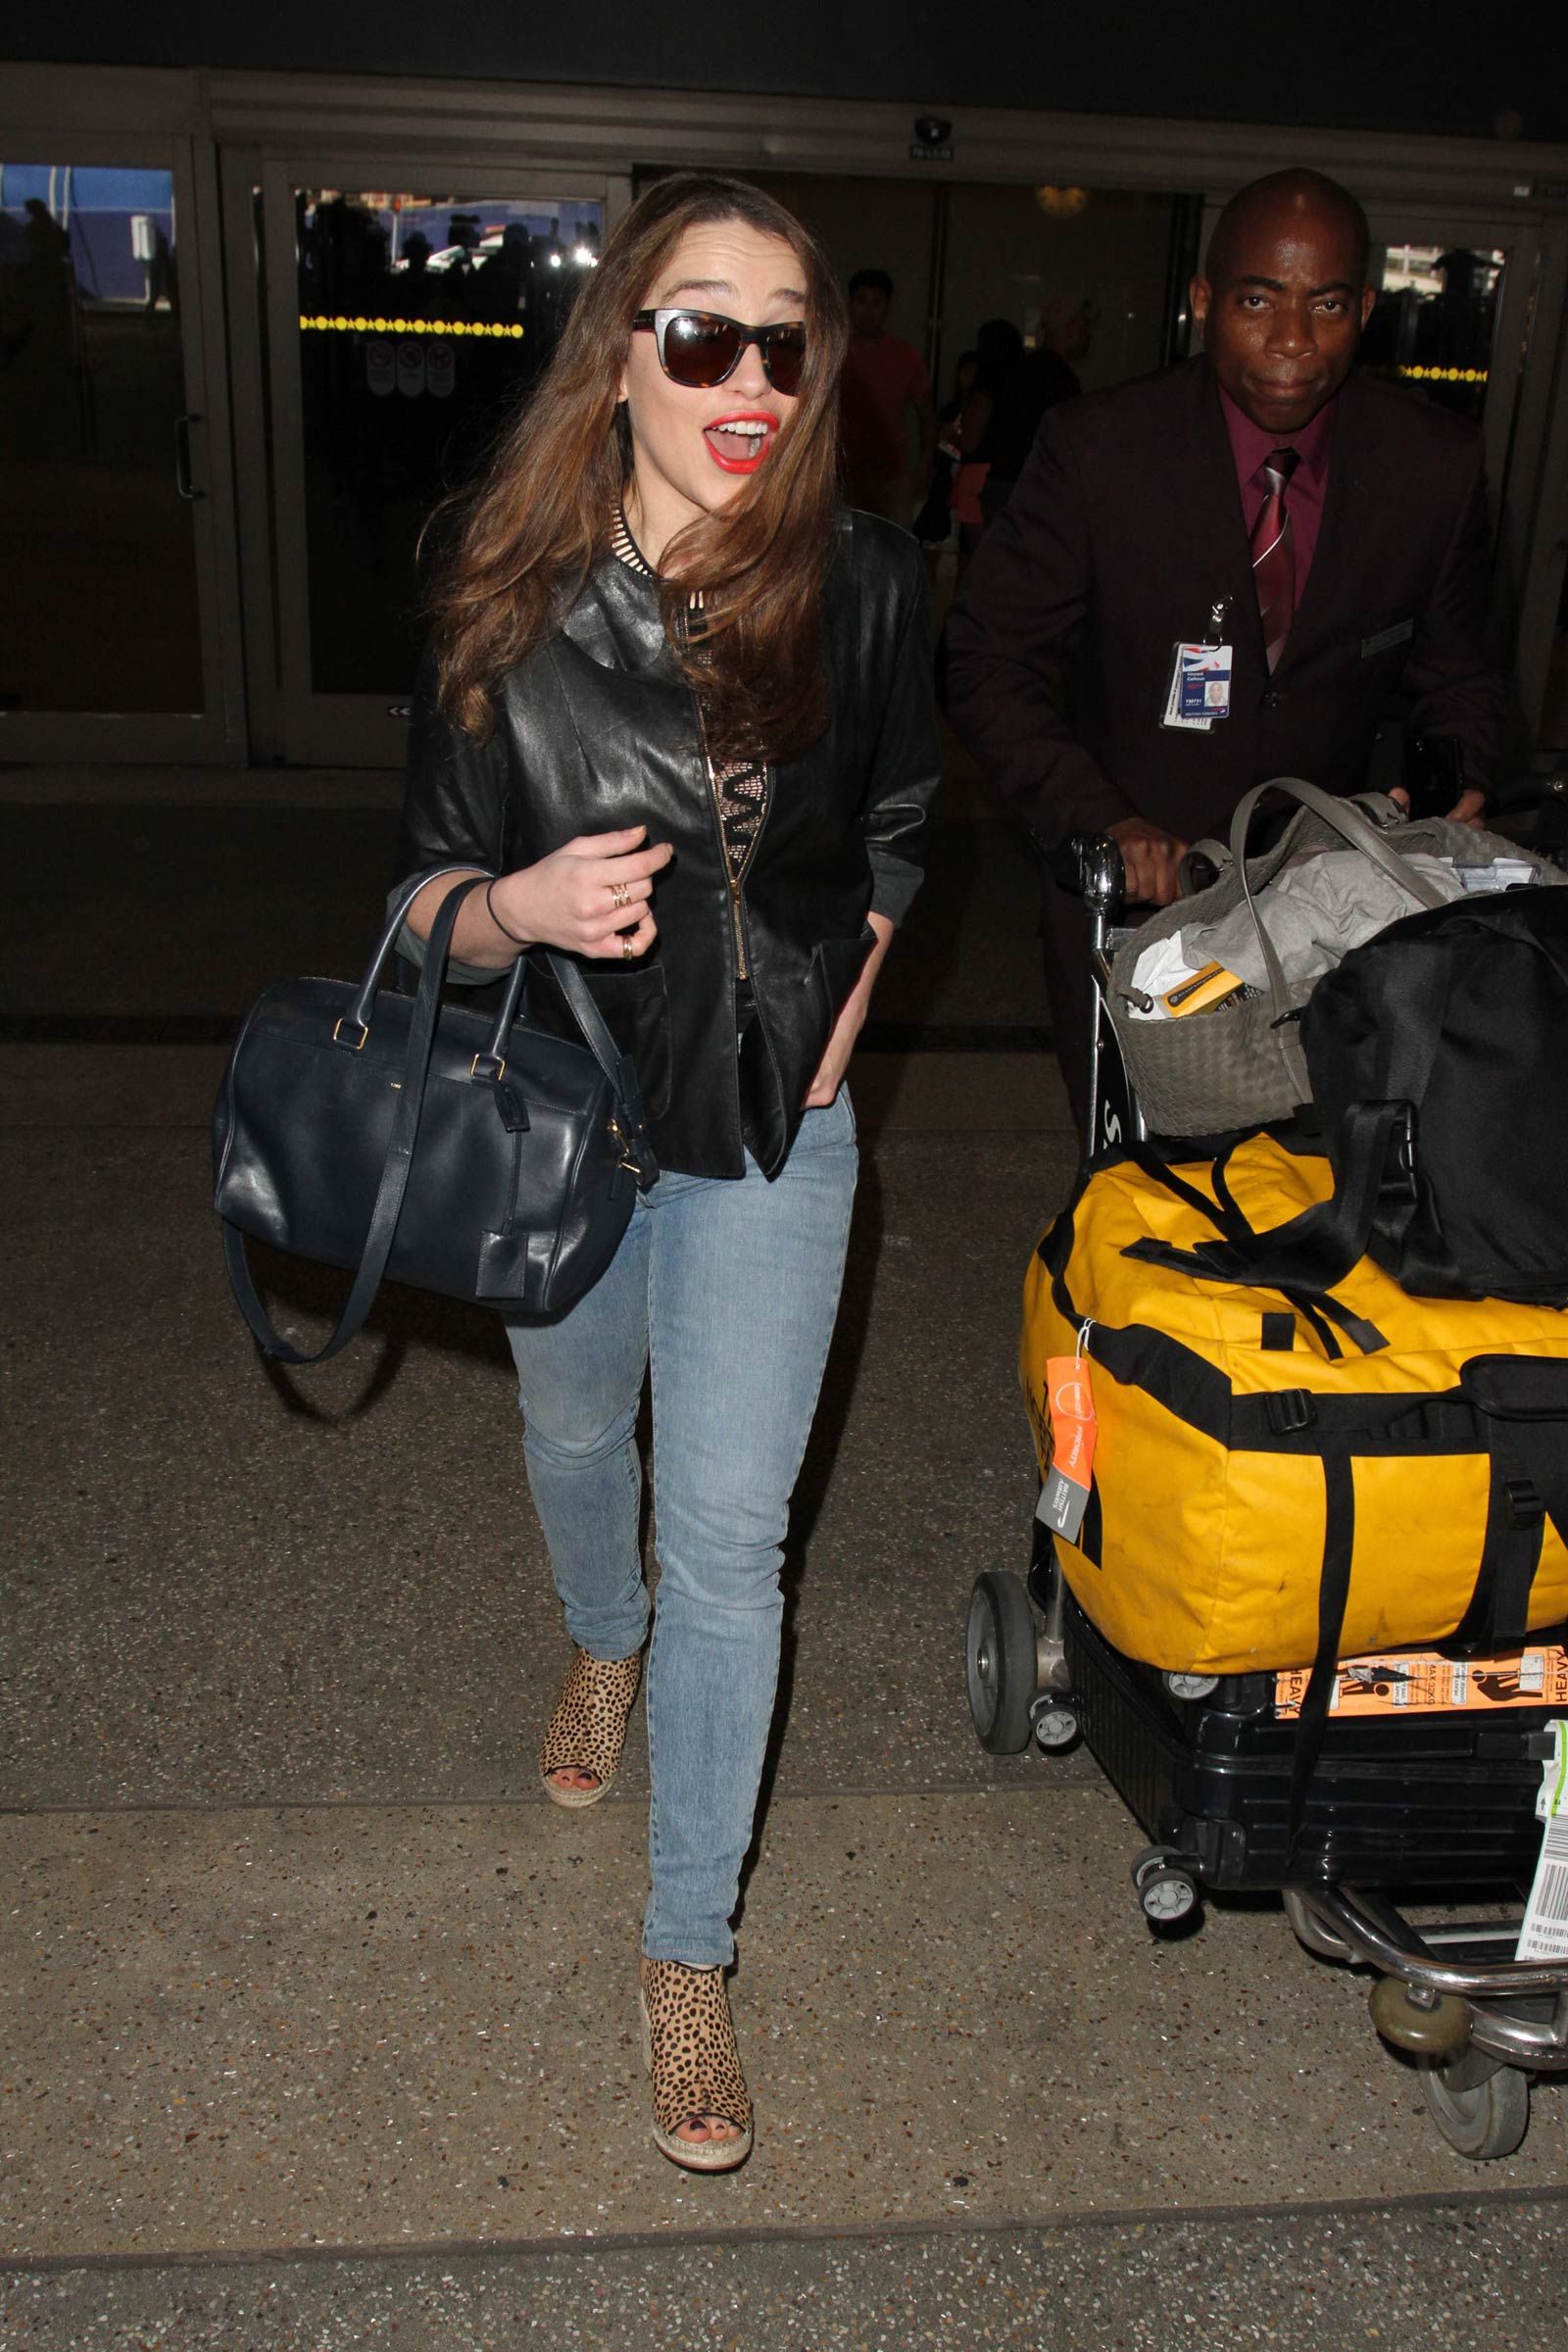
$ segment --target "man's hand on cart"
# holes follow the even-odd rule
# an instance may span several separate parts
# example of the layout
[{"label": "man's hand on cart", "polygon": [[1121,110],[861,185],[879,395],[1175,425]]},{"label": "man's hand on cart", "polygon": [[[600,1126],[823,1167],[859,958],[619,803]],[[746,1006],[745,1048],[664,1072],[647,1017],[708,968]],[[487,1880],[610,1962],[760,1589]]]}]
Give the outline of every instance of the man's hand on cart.
[{"label": "man's hand on cart", "polygon": [[1189,845],[1165,830],[1138,816],[1113,822],[1106,830],[1122,854],[1125,897],[1129,904],[1161,906],[1171,904],[1179,895],[1178,866]]},{"label": "man's hand on cart", "polygon": [[[1444,811],[1447,821],[1466,824],[1474,829],[1486,829],[1487,795],[1472,787],[1464,790],[1453,807]],[[1410,813],[1410,797],[1404,786],[1392,786],[1389,797]]]}]

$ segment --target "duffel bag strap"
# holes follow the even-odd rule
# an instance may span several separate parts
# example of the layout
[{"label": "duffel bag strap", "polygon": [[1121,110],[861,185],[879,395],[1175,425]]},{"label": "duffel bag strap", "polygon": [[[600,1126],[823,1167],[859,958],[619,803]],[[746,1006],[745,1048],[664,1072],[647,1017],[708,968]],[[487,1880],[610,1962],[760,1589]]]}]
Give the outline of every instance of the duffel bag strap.
[{"label": "duffel bag strap", "polygon": [[1548,1520],[1563,1543],[1568,1544],[1568,1364],[1560,1359],[1514,1355],[1470,1358],[1460,1384],[1485,1436],[1490,1459],[1489,1508],[1481,1562],[1471,1602],[1453,1638],[1457,1644],[1504,1647],[1525,1639],[1533,1588],[1541,1562],[1544,1530]]},{"label": "duffel bag strap", "polygon": [[1365,1255],[1380,1199],[1387,1162],[1405,1116],[1403,1103],[1354,1104],[1346,1124],[1346,1150],[1335,1194],[1276,1227],[1259,1234],[1247,1219],[1225,1182],[1229,1149],[1212,1162],[1213,1200],[1174,1173],[1141,1140],[1129,1139],[1125,1149],[1143,1172],[1213,1222],[1222,1238],[1184,1250],[1146,1236],[1122,1253],[1204,1279],[1272,1290],[1337,1324],[1367,1353],[1387,1345],[1375,1326],[1346,1309],[1330,1293]]},{"label": "duffel bag strap", "polygon": [[1307,1788],[1321,1752],[1338,1667],[1344,1624],[1349,1593],[1354,1535],[1354,1489],[1351,1456],[1347,1446],[1325,1444],[1321,1454],[1325,1488],[1324,1547],[1319,1589],[1317,1648],[1300,1704],[1289,1783],[1286,1845],[1288,1863],[1293,1860],[1302,1822]]},{"label": "duffel bag strap", "polygon": [[[223,1251],[236,1302],[266,1355],[295,1368],[324,1361],[340,1350],[362,1328],[382,1278],[394,1242],[413,1160],[439,1011],[442,980],[461,905],[489,877],[471,873],[447,894],[432,924],[411,1024],[399,1101],[362,1257],[336,1327],[323,1346],[312,1353],[296,1348],[278,1333],[266,1311],[249,1271],[243,1234],[224,1219]],[[374,983],[413,899],[430,877],[423,875],[398,905],[351,1012],[343,1018],[368,1031]]]}]

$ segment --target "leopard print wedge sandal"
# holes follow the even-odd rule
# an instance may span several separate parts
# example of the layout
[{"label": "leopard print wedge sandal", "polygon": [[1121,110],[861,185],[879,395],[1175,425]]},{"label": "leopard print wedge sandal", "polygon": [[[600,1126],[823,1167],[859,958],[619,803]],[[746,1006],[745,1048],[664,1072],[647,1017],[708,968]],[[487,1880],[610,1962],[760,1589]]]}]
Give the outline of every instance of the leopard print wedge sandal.
[{"label": "leopard print wedge sandal", "polygon": [[[621,1760],[627,1719],[640,1682],[641,1652],[619,1661],[599,1661],[577,1646],[541,1747],[539,1767],[548,1797],[563,1808],[579,1809],[595,1803],[605,1794]],[[596,1774],[597,1785],[589,1788],[561,1786],[550,1775],[571,1769]]]},{"label": "leopard print wedge sandal", "polygon": [[[722,1967],[703,1968],[642,1958],[639,1984],[645,2064],[654,2081],[654,2140],[663,2154],[682,2169],[703,2172],[730,2171],[743,2163],[754,2145],[753,2112],[740,2062]],[[677,2135],[681,2123],[716,2118],[735,2126],[735,2137],[699,2143]]]}]

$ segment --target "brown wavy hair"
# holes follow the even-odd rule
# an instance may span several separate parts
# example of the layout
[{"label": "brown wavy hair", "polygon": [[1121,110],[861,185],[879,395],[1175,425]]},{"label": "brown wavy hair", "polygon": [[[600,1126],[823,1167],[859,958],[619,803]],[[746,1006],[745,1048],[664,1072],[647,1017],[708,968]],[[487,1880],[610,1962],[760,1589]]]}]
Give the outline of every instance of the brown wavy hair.
[{"label": "brown wavy hair", "polygon": [[[825,253],[802,223],[762,190],[723,173],[680,172],[659,180],[639,198],[607,240],[598,268],[589,273],[538,389],[504,431],[479,476],[437,514],[443,547],[428,599],[439,706],[453,721],[476,737],[489,732],[494,688],[505,671],[554,633],[609,544],[631,468],[631,433],[617,396],[634,317],[680,240],[694,226],[736,220],[790,244],[802,266],[807,296],[808,350],[796,403],[764,465],[730,504],[686,525],[664,552],[659,592],[666,635],[683,674],[701,699],[710,749],[723,759],[789,757],[819,736],[829,715],[822,601],[839,535],[837,389],[847,336],[846,310]],[[701,616],[694,621],[689,599],[701,588]]]}]

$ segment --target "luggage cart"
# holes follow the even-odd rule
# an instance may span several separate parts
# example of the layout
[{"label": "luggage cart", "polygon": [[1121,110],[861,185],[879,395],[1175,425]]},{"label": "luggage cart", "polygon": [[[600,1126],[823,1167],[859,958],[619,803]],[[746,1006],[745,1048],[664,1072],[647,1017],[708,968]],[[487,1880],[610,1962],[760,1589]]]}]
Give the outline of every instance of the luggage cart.
[{"label": "luggage cart", "polygon": [[[1151,1841],[1131,1862],[1135,1898],[1154,1929],[1197,1925],[1203,1892],[1278,1890],[1289,1926],[1306,1950],[1323,1961],[1372,1970],[1371,2019],[1382,2039],[1419,2065],[1425,2101],[1443,2138],[1476,2162],[1512,2154],[1528,2129],[1532,2076],[1568,2071],[1568,1961],[1519,1961],[1523,1899],[1542,1847],[1536,1801],[1554,1743],[1549,1705],[1332,1719],[1298,1813],[1290,1801],[1297,1727],[1275,1709],[1275,1675],[1169,1675],[1122,1656],[1088,1620],[1061,1577],[1049,1531],[1036,1520],[1028,1579],[991,1571],[976,1579],[966,1621],[966,1680],[975,1732],[989,1752],[1062,1751],[1082,1739]],[[1104,1004],[1111,953],[1123,943],[1121,855],[1113,840],[1077,839],[1057,874],[1085,899],[1096,1000],[1087,1167],[1101,1165],[1146,1129]],[[1417,1927],[1396,1904],[1396,1896],[1463,1914]]]}]

